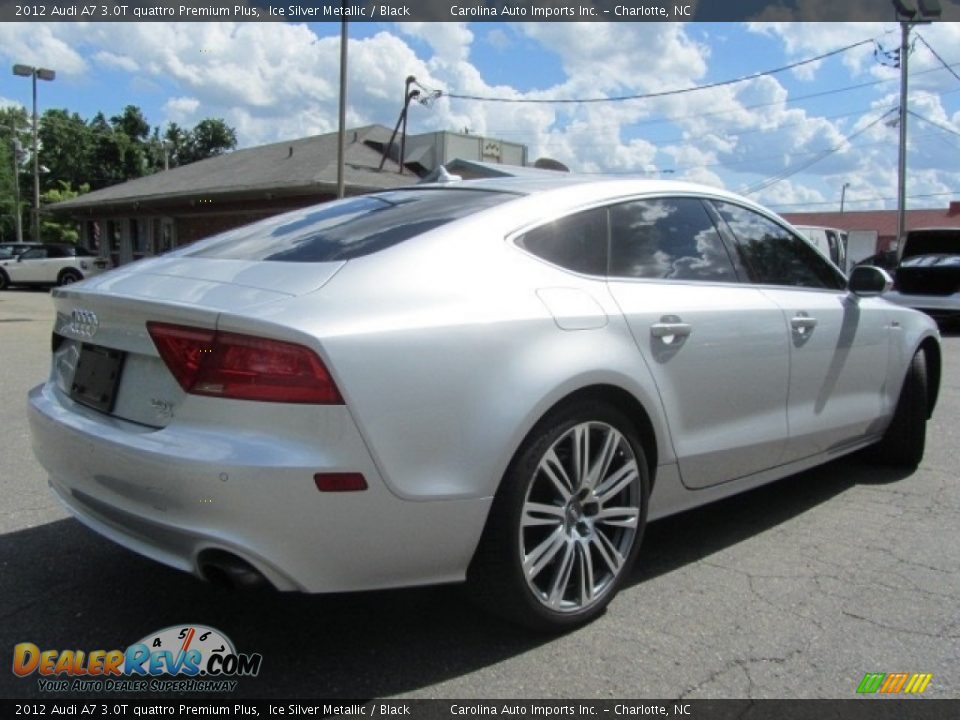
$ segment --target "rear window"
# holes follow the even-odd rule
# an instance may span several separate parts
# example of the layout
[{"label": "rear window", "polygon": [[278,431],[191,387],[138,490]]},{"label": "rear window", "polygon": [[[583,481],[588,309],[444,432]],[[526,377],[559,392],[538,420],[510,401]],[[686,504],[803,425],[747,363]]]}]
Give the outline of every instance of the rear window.
[{"label": "rear window", "polygon": [[374,253],[456,220],[515,198],[513,194],[487,191],[459,189],[423,190],[387,192],[318,205],[277,216],[210,237],[173,254],[191,257],[231,259],[254,261],[317,262],[347,260]]},{"label": "rear window", "polygon": [[903,257],[932,254],[960,254],[960,229],[956,230],[946,230],[912,231],[908,233],[903,252]]}]

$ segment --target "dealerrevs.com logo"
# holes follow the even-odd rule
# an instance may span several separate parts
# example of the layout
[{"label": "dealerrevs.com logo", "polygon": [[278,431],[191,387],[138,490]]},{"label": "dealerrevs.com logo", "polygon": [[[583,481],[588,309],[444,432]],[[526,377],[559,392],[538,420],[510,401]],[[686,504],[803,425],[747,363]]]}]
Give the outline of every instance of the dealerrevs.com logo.
[{"label": "dealerrevs.com logo", "polygon": [[183,625],[169,627],[147,636],[123,650],[42,650],[35,644],[26,642],[15,645],[13,655],[13,674],[23,678],[38,675],[38,690],[46,692],[229,692],[236,689],[238,677],[256,677],[263,661],[260,653],[238,653],[229,637],[214,628],[198,625]]}]

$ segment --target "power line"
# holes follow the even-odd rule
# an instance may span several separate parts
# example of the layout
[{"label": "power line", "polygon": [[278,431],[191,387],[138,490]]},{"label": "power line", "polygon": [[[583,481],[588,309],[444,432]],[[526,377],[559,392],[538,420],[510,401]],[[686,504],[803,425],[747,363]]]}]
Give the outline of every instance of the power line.
[{"label": "power line", "polygon": [[776,68],[736,78],[685,88],[650,93],[619,96],[580,98],[514,98],[481,96],[451,93],[421,86],[425,91],[438,97],[446,96],[450,98],[489,102],[513,103],[554,104],[583,104],[627,101],[671,96],[736,84],[766,76],[780,73],[822,60],[848,51],[855,48],[875,42],[875,39],[868,39],[839,48],[823,54]]},{"label": "power line", "polygon": [[928,119],[911,110],[906,111],[911,115],[922,121],[947,133],[960,137],[960,131],[958,131],[949,127]]},{"label": "power line", "polygon": [[741,190],[741,194],[750,195],[772,186],[800,172],[839,150],[849,143],[852,139],[862,134],[872,127],[897,110],[897,108],[891,108],[848,137],[841,143],[822,152],[818,156],[787,171],[771,177],[745,189]]},{"label": "power line", "polygon": [[942,58],[926,40],[923,36],[917,33],[917,36],[921,41],[934,56],[945,68],[949,70],[954,77],[960,80],[960,75],[949,65]]},{"label": "power line", "polygon": [[[732,109],[661,117],[613,124],[592,125],[593,128],[630,126],[631,127],[660,124],[693,118],[713,117],[738,113],[742,111],[795,103],[805,100],[818,98],[899,81],[898,77],[885,78],[788,98],[787,99],[740,106]],[[516,131],[489,129],[486,134],[499,137],[519,137],[541,135],[536,131]],[[941,72],[945,69],[939,66],[911,73],[911,78],[935,72]],[[863,111],[859,109],[843,115],[830,116],[822,119],[831,119],[848,116]],[[955,63],[946,67],[951,71],[955,67],[960,67],[960,63]],[[940,94],[945,95],[960,91],[959,89]],[[739,133],[727,133],[735,136]]]},{"label": "power line", "polygon": [[[821,117],[808,117],[804,121],[779,125],[771,129],[754,129],[739,131],[716,133],[712,134],[722,134],[723,138],[741,137],[749,135],[766,133],[771,135],[785,129],[804,126],[812,120],[833,120],[857,115],[861,116],[865,113],[876,109],[872,107],[861,108],[845,113]],[[661,138],[644,138],[649,142],[655,142],[661,144],[687,141],[689,139],[684,135]],[[609,144],[604,142],[588,142],[578,141],[578,147],[595,147]],[[563,138],[552,139],[548,138],[541,144],[545,147],[549,147],[554,144],[566,142]]]},{"label": "power line", "polygon": [[[768,204],[771,209],[779,208],[800,207],[807,207],[829,205],[837,205],[837,201],[832,201]],[[960,195],[960,190],[942,192],[910,195],[907,199],[919,199],[936,197]],[[861,199],[860,200],[845,198],[845,204],[860,203],[887,202],[897,201],[897,197],[875,197],[877,198]]]}]

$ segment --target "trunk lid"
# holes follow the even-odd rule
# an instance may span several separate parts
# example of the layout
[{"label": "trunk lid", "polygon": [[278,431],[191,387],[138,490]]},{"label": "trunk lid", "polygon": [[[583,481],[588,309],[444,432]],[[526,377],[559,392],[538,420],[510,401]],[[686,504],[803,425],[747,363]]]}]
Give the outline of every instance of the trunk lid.
[{"label": "trunk lid", "polygon": [[56,315],[54,330],[52,381],[78,404],[78,411],[93,410],[151,427],[163,427],[170,422],[186,395],[161,359],[145,325],[149,320],[215,330],[221,311],[236,312],[312,292],[328,282],[345,262],[311,263],[261,262],[215,259],[157,258],[138,262],[53,292]]}]

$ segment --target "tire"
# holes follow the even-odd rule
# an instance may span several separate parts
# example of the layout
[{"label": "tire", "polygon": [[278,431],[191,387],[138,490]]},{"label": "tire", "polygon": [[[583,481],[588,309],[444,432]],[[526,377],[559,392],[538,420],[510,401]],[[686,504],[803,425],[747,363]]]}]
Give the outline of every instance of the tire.
[{"label": "tire", "polygon": [[76,271],[72,270],[65,270],[60,273],[57,283],[60,286],[72,284],[83,279],[82,275]]},{"label": "tire", "polygon": [[8,289],[10,284],[9,278],[5,271],[0,268],[0,291]]},{"label": "tire", "polygon": [[[638,552],[646,522],[649,487],[649,475],[645,455],[632,423],[614,407],[597,401],[581,401],[551,412],[531,431],[511,463],[496,494],[481,541],[467,574],[467,587],[472,599],[493,613],[538,631],[560,631],[588,622],[602,613],[629,573]],[[586,447],[586,463],[577,462],[578,448]]]},{"label": "tire", "polygon": [[913,469],[917,467],[923,458],[925,446],[926,424],[928,413],[928,391],[926,357],[921,349],[913,356],[905,377],[892,421],[878,445],[878,458],[883,464]]}]

